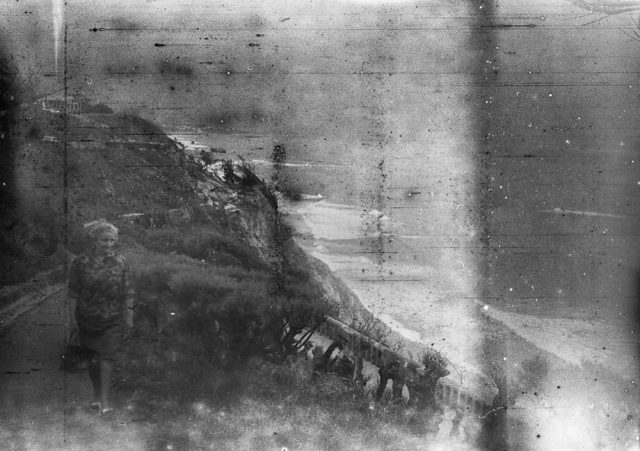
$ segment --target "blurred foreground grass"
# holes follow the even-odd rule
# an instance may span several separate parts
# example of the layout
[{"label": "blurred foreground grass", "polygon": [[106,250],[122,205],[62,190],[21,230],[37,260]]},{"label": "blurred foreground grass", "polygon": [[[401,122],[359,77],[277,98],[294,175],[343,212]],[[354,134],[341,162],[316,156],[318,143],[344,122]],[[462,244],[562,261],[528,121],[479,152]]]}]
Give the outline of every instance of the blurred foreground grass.
[{"label": "blurred foreground grass", "polygon": [[451,412],[426,413],[402,406],[395,406],[384,400],[375,406],[371,401],[371,394],[355,395],[348,385],[335,375],[328,374],[312,377],[311,362],[302,358],[278,364],[259,359],[253,359],[240,367],[221,369],[203,366],[190,383],[180,379],[172,383],[171,376],[128,395],[131,403],[123,410],[130,415],[129,422],[143,429],[149,449],[287,450],[373,450],[474,449],[460,433],[452,437]]}]

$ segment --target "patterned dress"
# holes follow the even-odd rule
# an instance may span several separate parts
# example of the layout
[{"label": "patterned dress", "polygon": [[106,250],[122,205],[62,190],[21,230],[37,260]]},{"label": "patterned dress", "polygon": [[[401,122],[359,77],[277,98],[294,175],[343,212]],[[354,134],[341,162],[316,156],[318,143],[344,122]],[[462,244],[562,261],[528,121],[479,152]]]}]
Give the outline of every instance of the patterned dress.
[{"label": "patterned dress", "polygon": [[121,333],[127,301],[133,294],[130,289],[128,278],[128,273],[123,256],[111,252],[106,257],[99,257],[83,254],[76,257],[72,263],[68,283],[69,295],[76,300],[76,310],[75,315],[79,330],[79,336],[81,344],[88,349],[97,353],[104,359],[113,359]]}]

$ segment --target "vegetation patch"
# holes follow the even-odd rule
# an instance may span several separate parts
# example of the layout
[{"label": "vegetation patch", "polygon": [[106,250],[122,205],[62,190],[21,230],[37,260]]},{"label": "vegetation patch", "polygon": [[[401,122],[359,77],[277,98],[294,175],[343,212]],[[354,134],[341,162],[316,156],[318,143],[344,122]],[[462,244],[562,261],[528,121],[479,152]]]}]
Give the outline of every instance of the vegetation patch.
[{"label": "vegetation patch", "polygon": [[[134,327],[122,345],[117,366],[116,390],[120,408],[132,423],[139,423],[151,448],[195,449],[202,448],[265,449],[273,448],[328,449],[398,447],[432,430],[435,417],[415,408],[397,408],[385,399],[376,404],[371,388],[332,371],[318,371],[318,354],[309,357],[308,339],[328,315],[351,319],[353,328],[386,344],[386,329],[363,309],[353,294],[325,268],[315,264],[291,241],[290,231],[279,222],[276,198],[243,162],[216,160],[200,162],[189,159],[158,127],[139,118],[114,114],[62,115],[39,110],[36,105],[25,105],[18,121],[16,170],[25,186],[15,187],[16,201],[0,228],[0,243],[6,250],[7,266],[18,269],[4,274],[3,283],[24,282],[24,267],[39,270],[63,266],[70,256],[84,250],[82,224],[103,217],[120,227],[120,251],[126,256],[136,294]],[[65,176],[64,193],[41,187],[60,186]]]}]

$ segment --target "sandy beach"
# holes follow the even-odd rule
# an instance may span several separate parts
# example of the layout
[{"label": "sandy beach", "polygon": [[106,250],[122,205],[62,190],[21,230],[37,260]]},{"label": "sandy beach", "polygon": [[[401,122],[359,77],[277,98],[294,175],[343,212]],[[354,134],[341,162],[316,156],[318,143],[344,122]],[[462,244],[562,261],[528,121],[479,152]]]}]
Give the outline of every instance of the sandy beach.
[{"label": "sandy beach", "polygon": [[[638,337],[637,331],[597,318],[586,319],[567,316],[564,308],[554,313],[547,308],[545,315],[536,315],[534,305],[530,314],[518,313],[480,302],[474,295],[472,267],[466,267],[452,249],[436,253],[439,264],[421,265],[381,260],[377,254],[357,251],[367,239],[367,213],[350,206],[323,201],[290,203],[285,204],[286,217],[299,233],[298,242],[310,253],[327,264],[358,296],[364,305],[407,340],[407,349],[430,347],[442,352],[453,364],[451,378],[474,391],[475,377],[483,372],[483,363],[480,359],[480,344],[490,335],[498,334],[503,341],[504,361],[519,362],[529,353],[531,358],[540,355],[550,365],[545,378],[535,382],[535,392],[519,395],[509,415],[527,425],[537,424],[544,433],[534,449],[601,449],[615,443],[628,443],[618,449],[626,449],[638,433],[638,425],[629,420],[637,414]],[[402,240],[400,234],[393,239]]]}]

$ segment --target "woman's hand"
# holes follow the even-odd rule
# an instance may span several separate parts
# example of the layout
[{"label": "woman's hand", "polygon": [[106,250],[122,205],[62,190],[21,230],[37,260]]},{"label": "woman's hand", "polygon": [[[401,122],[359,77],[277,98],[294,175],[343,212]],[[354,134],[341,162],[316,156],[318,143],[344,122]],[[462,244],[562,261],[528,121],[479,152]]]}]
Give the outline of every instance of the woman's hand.
[{"label": "woman's hand", "polygon": [[129,292],[128,295],[125,299],[125,325],[128,331],[132,330],[134,326],[134,319],[135,301],[133,295]]}]

